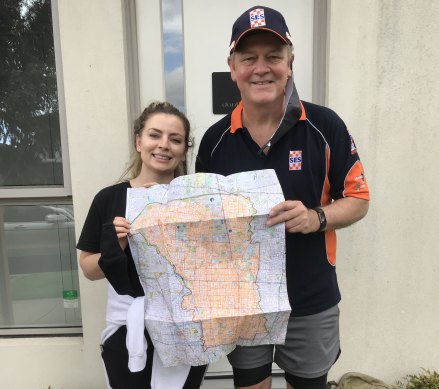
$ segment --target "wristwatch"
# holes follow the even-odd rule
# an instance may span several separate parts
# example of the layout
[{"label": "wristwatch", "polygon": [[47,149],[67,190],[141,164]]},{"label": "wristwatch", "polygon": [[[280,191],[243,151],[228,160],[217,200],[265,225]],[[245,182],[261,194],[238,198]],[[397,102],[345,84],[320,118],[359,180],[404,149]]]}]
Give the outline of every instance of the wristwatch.
[{"label": "wristwatch", "polygon": [[317,207],[313,208],[316,212],[318,216],[320,224],[320,226],[317,232],[321,232],[322,231],[326,228],[327,222],[325,214],[322,208],[320,207]]}]

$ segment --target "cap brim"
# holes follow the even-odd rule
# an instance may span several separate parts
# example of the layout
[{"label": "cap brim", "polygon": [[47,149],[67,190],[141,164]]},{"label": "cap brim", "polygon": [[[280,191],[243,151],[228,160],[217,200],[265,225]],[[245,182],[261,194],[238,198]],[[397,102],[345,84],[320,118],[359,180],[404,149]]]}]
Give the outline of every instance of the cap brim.
[{"label": "cap brim", "polygon": [[251,34],[263,32],[270,32],[274,34],[279,38],[285,43],[291,45],[292,43],[285,37],[284,37],[277,32],[271,29],[262,27],[258,27],[260,28],[250,28],[244,31],[231,45],[234,43],[233,47],[231,48],[230,49],[230,53],[234,52],[239,43],[244,37],[249,35]]}]

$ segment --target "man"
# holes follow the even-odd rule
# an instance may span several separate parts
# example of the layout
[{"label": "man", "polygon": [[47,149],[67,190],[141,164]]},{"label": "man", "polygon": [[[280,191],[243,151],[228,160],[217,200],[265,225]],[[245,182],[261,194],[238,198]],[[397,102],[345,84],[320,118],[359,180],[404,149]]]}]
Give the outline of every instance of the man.
[{"label": "man", "polygon": [[[241,101],[234,111],[209,128],[201,141],[196,163],[196,171],[228,175],[236,172],[274,168],[287,199],[270,210],[267,226],[284,222],[286,230],[286,264],[288,295],[292,309],[285,345],[275,347],[274,360],[284,371],[288,389],[325,389],[328,371],[340,353],[338,305],[340,298],[335,269],[336,242],[335,230],[352,224],[365,216],[368,209],[369,192],[355,144],[342,120],[330,109],[299,100],[292,78],[293,48],[288,28],[282,15],[275,10],[261,6],[255,6],[243,13],[233,25],[228,62],[232,78],[240,90]],[[274,345],[252,347],[237,347],[228,357],[233,369],[235,386],[241,388],[270,388]]]}]

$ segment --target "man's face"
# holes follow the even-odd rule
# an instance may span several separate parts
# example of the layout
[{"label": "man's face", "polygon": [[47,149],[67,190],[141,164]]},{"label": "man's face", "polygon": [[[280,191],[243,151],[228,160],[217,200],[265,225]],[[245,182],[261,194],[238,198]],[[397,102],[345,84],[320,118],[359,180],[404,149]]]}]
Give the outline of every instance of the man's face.
[{"label": "man's face", "polygon": [[288,79],[292,73],[289,62],[288,50],[292,50],[277,37],[272,33],[264,32],[249,35],[240,41],[236,51],[228,60],[229,67],[230,67],[232,80],[236,82],[241,93],[241,97],[245,105],[279,104],[283,104],[285,87]]}]

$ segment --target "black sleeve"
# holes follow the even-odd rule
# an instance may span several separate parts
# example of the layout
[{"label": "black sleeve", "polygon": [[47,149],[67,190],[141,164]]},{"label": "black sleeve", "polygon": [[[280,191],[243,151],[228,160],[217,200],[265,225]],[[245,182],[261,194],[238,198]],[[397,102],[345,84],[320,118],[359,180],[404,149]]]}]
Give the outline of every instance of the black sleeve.
[{"label": "black sleeve", "polygon": [[78,241],[77,248],[83,251],[94,253],[102,253],[98,263],[110,283],[118,294],[129,294],[133,297],[142,296],[144,294],[130,250],[128,245],[125,251],[121,250],[117,237],[116,232],[112,223],[115,216],[124,216],[125,214],[127,185],[120,184],[115,186],[104,189],[96,195],[91,205]]},{"label": "black sleeve", "polygon": [[101,231],[104,222],[102,219],[103,215],[100,214],[96,197],[95,197],[92,203],[87,216],[76,247],[80,250],[93,253],[100,253]]},{"label": "black sleeve", "polygon": [[126,207],[126,194],[129,184],[124,182],[103,189],[96,194],[92,202],[87,216],[80,236],[78,241],[77,248],[81,250],[96,253],[101,252],[100,243],[101,245],[101,240],[102,228],[104,224],[112,222],[116,216],[124,216]]},{"label": "black sleeve", "polygon": [[101,254],[98,264],[104,273],[107,279],[118,294],[122,295],[129,294],[135,297],[132,282],[130,279],[130,268],[129,264],[132,260],[131,256],[129,256],[121,249],[115,228],[113,222],[105,223],[102,227]]}]

